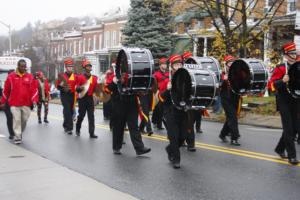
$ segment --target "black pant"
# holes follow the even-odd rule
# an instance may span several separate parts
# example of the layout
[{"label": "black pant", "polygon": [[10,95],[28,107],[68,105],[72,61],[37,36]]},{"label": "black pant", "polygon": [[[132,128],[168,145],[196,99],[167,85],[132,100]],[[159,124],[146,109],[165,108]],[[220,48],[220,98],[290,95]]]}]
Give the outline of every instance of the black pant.
[{"label": "black pant", "polygon": [[63,115],[64,117],[63,126],[66,131],[72,131],[73,129],[73,122],[74,104],[74,94],[72,93],[66,93],[62,92],[61,95],[61,100],[63,107]]},{"label": "black pant", "polygon": [[231,94],[232,95],[221,95],[221,99],[222,105],[224,109],[226,117],[226,120],[221,131],[220,136],[223,137],[227,136],[230,132],[231,134],[231,139],[233,140],[237,140],[240,136],[238,128],[238,124],[237,111],[239,100],[240,97],[237,95],[231,93],[233,92],[229,91],[227,92]]},{"label": "black pant", "polygon": [[202,115],[200,110],[190,110],[187,112],[188,120],[188,125],[186,139],[187,145],[190,147],[194,147],[195,145],[195,134],[194,125],[196,122],[196,130],[200,130],[201,126],[201,123]]},{"label": "black pant", "polygon": [[163,112],[164,114],[163,107],[164,109],[163,103],[159,102],[155,107],[152,115],[152,122],[157,125],[158,128],[162,128],[163,116]]},{"label": "black pant", "polygon": [[283,129],[283,132],[281,137],[275,149],[276,153],[282,153],[286,150],[288,154],[288,158],[296,158],[296,153],[294,139],[294,128],[295,128],[294,124],[297,123],[297,112],[298,112],[297,108],[297,104],[295,100],[291,99],[289,100],[291,101],[285,101],[284,99],[280,98],[279,98],[277,102],[279,111],[280,112]]},{"label": "black pant", "polygon": [[11,112],[10,107],[7,103],[5,106],[5,110],[4,111],[6,116],[7,122],[7,126],[9,133],[9,134],[12,138],[14,136],[13,125],[13,117]]},{"label": "black pant", "polygon": [[103,103],[103,115],[105,119],[110,119],[112,114],[112,103],[110,99],[108,102]]},{"label": "black pant", "polygon": [[81,126],[83,121],[86,114],[86,112],[88,116],[89,132],[90,135],[94,135],[95,127],[94,109],[94,105],[93,96],[91,96],[86,95],[82,98],[77,100],[79,101],[78,102],[79,110],[78,109],[79,114],[77,119],[76,128],[76,132],[80,132]]},{"label": "black pant", "polygon": [[145,127],[146,127],[148,133],[152,132],[151,120],[150,119],[149,115],[151,108],[151,100],[149,96],[150,95],[145,95],[141,97],[140,98],[140,102],[142,109],[142,110],[145,115],[147,119],[143,118],[140,123],[139,128],[140,131],[144,131]]},{"label": "black pant", "polygon": [[117,99],[113,100],[113,113],[112,117],[113,129],[113,150],[117,150],[121,149],[124,135],[124,130],[126,123],[127,123],[129,130],[131,140],[134,147],[136,151],[138,151],[144,148],[144,146],[141,135],[138,129],[138,111],[136,102],[134,98],[129,96],[126,96],[121,99]]},{"label": "black pant", "polygon": [[182,145],[186,139],[186,135],[188,127],[188,119],[187,112],[182,111],[177,109],[172,106],[170,106],[164,108],[164,116],[166,123],[167,127],[167,131],[169,142],[170,142],[166,149],[168,153],[172,155],[174,158],[174,162],[180,162],[180,151],[179,149]]},{"label": "black pant", "polygon": [[47,101],[39,101],[37,105],[37,111],[38,119],[41,120],[41,115],[42,105],[44,105],[44,120],[47,120],[49,106],[49,102]]}]

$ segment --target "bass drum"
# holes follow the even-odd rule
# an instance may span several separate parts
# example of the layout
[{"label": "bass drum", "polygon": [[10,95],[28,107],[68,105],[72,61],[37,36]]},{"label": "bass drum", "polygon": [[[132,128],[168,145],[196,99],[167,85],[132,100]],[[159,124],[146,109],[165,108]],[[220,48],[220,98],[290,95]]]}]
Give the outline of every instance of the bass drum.
[{"label": "bass drum", "polygon": [[152,75],[154,67],[154,61],[151,53],[148,49],[134,48],[122,48],[118,53],[115,71],[116,76],[120,81],[122,76],[125,80],[124,83],[119,85],[119,92],[123,94],[136,94],[140,92],[146,92],[151,89],[152,83]]},{"label": "bass drum", "polygon": [[240,95],[255,94],[260,94],[264,92],[265,91],[268,80],[268,72],[264,64],[261,60],[248,58],[250,59],[239,59],[234,61],[229,69],[228,75],[228,79],[230,84],[230,86],[233,92]]},{"label": "bass drum", "polygon": [[[212,105],[215,99],[217,93],[218,87],[218,81],[213,71],[207,70],[202,70],[200,65],[195,65],[191,68],[187,68],[187,66],[193,66],[191,65],[185,65],[185,67],[177,70],[172,79],[171,99],[173,103],[178,109],[187,110],[192,109],[197,110],[206,108]],[[198,70],[196,66],[200,67]]]},{"label": "bass drum", "polygon": [[217,59],[216,59],[213,57],[191,57],[185,61],[185,64],[194,64],[201,65],[203,68],[204,69],[210,70],[214,72],[216,76],[218,81],[220,81],[221,73],[221,68],[220,64]]},{"label": "bass drum", "polygon": [[290,67],[288,71],[289,79],[290,77],[288,84],[288,90],[291,95],[295,98],[300,98],[300,62],[297,62],[291,66]]}]

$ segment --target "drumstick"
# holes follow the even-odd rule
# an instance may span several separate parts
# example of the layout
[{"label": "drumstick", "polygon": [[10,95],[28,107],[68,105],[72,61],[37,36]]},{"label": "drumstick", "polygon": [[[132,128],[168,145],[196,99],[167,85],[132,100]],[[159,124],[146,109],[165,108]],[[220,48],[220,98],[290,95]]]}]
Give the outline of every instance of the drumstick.
[{"label": "drumstick", "polygon": [[284,60],[284,62],[286,70],[285,75],[288,75],[288,68],[287,59],[286,58],[282,59]]}]

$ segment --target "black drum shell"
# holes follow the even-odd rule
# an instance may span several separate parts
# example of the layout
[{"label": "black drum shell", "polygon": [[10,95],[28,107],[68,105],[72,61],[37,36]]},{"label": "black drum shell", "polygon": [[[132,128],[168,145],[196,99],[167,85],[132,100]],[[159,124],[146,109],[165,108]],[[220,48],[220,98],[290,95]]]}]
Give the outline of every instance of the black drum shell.
[{"label": "black drum shell", "polygon": [[126,93],[130,94],[133,93],[137,93],[143,91],[151,90],[152,82],[153,82],[152,75],[154,68],[154,61],[151,53],[148,49],[134,48],[122,48],[119,52],[117,58],[115,73],[117,78],[120,79],[122,73],[128,73],[128,80],[126,85],[122,85],[122,89],[121,93]]},{"label": "black drum shell", "polygon": [[229,69],[228,76],[229,83],[231,88],[234,93],[242,95],[251,94],[261,94],[266,88],[266,87],[268,80],[268,73],[266,68],[262,62],[262,61],[255,59],[250,59],[238,59],[233,62]]},{"label": "black drum shell", "polygon": [[216,59],[213,57],[190,57],[192,58],[188,58],[185,62],[187,64],[197,64],[202,66],[204,70],[205,69],[210,70],[214,72],[219,82],[220,82],[221,74],[221,68],[220,64],[217,59]]},{"label": "black drum shell", "polygon": [[300,98],[300,62],[297,62],[295,63],[289,67],[288,73],[289,77],[288,88],[289,93],[295,98]]},{"label": "black drum shell", "polygon": [[181,107],[180,102],[185,102],[185,105],[191,109],[203,109],[208,107],[212,105],[215,99],[218,84],[214,72],[207,70],[194,70],[183,68],[179,68],[176,72],[172,78],[172,83],[171,96],[173,103],[177,107]]}]

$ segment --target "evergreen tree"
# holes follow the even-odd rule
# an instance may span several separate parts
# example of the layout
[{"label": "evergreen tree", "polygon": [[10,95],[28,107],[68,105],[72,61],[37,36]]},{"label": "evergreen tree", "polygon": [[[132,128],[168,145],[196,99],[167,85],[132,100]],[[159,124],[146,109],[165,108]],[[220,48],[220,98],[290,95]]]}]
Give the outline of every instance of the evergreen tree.
[{"label": "evergreen tree", "polygon": [[171,26],[171,16],[169,7],[164,3],[160,0],[131,0],[131,8],[128,14],[129,19],[123,30],[123,34],[125,35],[125,39],[123,43],[124,46],[146,48],[150,50],[155,58],[159,58],[165,56],[169,56],[170,51],[172,47],[172,43],[173,39],[171,33],[172,33]]}]

